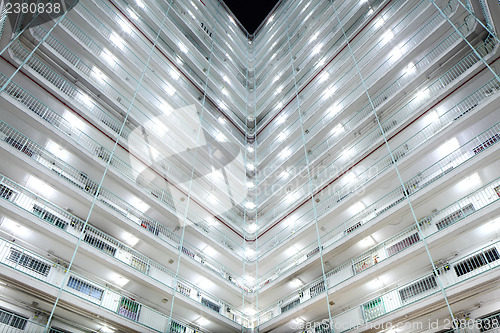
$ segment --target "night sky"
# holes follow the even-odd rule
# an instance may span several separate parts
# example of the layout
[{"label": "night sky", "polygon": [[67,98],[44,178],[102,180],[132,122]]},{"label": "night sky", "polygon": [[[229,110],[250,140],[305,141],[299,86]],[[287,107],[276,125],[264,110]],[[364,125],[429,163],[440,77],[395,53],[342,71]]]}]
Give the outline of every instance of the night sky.
[{"label": "night sky", "polygon": [[246,0],[223,0],[246,29],[251,35],[266,17],[278,1],[276,0],[254,0],[250,1]]}]

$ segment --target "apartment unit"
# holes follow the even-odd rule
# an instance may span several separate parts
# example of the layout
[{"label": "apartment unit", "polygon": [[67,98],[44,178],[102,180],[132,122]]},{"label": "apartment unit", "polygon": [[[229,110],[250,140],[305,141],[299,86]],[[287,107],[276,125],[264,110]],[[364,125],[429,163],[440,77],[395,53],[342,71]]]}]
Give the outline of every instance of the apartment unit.
[{"label": "apartment unit", "polygon": [[0,331],[5,332],[301,332],[499,332],[500,313],[500,153],[500,6],[497,0],[281,0],[253,35],[248,33],[221,0],[70,0],[22,6],[8,1],[2,3],[0,38]]}]

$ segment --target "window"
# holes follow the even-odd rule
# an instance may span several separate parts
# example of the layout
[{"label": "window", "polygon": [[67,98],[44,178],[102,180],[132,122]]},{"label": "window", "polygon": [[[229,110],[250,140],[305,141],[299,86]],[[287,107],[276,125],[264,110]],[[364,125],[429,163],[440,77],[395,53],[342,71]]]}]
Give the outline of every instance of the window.
[{"label": "window", "polygon": [[18,265],[26,268],[44,276],[47,276],[49,272],[51,267],[47,264],[42,261],[19,250],[12,248],[11,247],[9,257],[8,255],[7,260],[14,262]]},{"label": "window", "polygon": [[147,274],[148,270],[148,263],[134,256],[131,261],[131,266],[140,271]]},{"label": "window", "polygon": [[5,142],[6,142],[15,148],[24,153],[28,156],[31,157],[33,156],[34,152],[27,147],[28,142],[27,142],[24,144],[10,137],[6,137],[8,138],[5,138]]},{"label": "window", "polygon": [[14,191],[9,188],[8,187],[4,185],[0,185],[0,197],[4,199],[9,200],[12,195],[13,195]]},{"label": "window", "polygon": [[485,332],[496,329],[500,328],[500,313],[496,313],[498,314],[491,315],[478,319],[478,323],[480,331],[481,332]]},{"label": "window", "polygon": [[99,239],[98,238],[88,234],[85,234],[83,241],[104,252],[112,256],[114,256],[116,252],[116,248],[108,244],[104,241]]},{"label": "window", "polygon": [[347,228],[345,233],[347,234],[353,231],[359,227],[361,226],[361,222],[359,222],[357,223],[352,226],[348,228]]},{"label": "window", "polygon": [[217,312],[219,312],[220,308],[220,305],[217,304],[203,297],[202,296],[201,303],[204,305],[213,310]]},{"label": "window", "polygon": [[137,320],[140,310],[140,304],[131,299],[125,297],[121,297],[120,304],[118,309],[118,313],[128,318],[133,320]]},{"label": "window", "polygon": [[170,326],[170,328],[169,333],[182,333],[186,332],[186,327],[181,324],[176,322],[172,320]]},{"label": "window", "polygon": [[177,291],[189,297],[191,293],[191,288],[188,287],[180,283],[178,283],[177,286]]},{"label": "window", "polygon": [[499,259],[500,259],[500,255],[495,247],[490,249],[486,250],[482,253],[477,254],[460,262],[454,266],[455,273],[459,277],[488,264]]},{"label": "window", "polygon": [[72,333],[69,331],[58,328],[54,327],[49,329],[49,333]]},{"label": "window", "polygon": [[70,276],[68,281],[67,286],[80,292],[91,297],[101,300],[103,295],[103,289],[98,288],[94,286],[87,282],[85,282],[73,276]]},{"label": "window", "polygon": [[35,204],[33,207],[33,213],[41,218],[46,221],[64,230],[67,225],[65,221],[60,218],[49,212],[45,209]]},{"label": "window", "polygon": [[429,276],[411,285],[400,290],[399,293],[402,301],[405,302],[412,298],[416,296],[424,293],[429,290],[435,289],[437,287],[437,283],[434,276]]},{"label": "window", "polygon": [[0,324],[4,324],[12,327],[17,329],[24,330],[26,326],[28,319],[28,318],[17,314],[8,310],[0,308]]}]

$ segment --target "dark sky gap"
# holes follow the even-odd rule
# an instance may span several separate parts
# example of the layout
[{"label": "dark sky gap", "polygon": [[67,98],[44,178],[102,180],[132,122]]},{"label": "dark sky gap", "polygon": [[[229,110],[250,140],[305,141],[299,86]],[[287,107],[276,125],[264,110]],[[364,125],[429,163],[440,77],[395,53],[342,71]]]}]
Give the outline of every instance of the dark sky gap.
[{"label": "dark sky gap", "polygon": [[254,33],[257,28],[266,17],[276,4],[279,1],[275,0],[254,0],[250,1],[244,0],[224,0],[225,4],[229,7],[234,14],[250,34]]}]

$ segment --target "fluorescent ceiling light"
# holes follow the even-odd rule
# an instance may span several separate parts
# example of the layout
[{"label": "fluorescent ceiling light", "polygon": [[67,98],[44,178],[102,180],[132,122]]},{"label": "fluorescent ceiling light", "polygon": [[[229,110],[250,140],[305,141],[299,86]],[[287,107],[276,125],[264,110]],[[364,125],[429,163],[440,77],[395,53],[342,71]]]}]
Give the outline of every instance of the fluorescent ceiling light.
[{"label": "fluorescent ceiling light", "polygon": [[290,156],[291,154],[291,153],[290,149],[286,148],[288,149],[284,149],[281,153],[282,158],[286,158]]},{"label": "fluorescent ceiling light", "polygon": [[4,218],[1,224],[0,223],[0,228],[9,234],[13,236],[20,237],[22,237],[23,240],[27,240],[28,236],[32,236],[32,232],[31,229],[29,229],[14,221],[8,218]]},{"label": "fluorescent ceiling light", "polygon": [[126,285],[129,281],[130,280],[126,278],[117,274],[112,274],[114,275],[111,279],[114,283],[116,285],[121,288]]},{"label": "fluorescent ceiling light", "polygon": [[284,123],[287,117],[284,115],[282,115],[276,119],[276,122],[278,125]]},{"label": "fluorescent ceiling light", "polygon": [[394,38],[394,35],[392,31],[391,30],[387,30],[389,31],[386,31],[382,37],[382,41],[384,44],[388,42]]},{"label": "fluorescent ceiling light", "polygon": [[254,152],[254,148],[252,146],[248,146],[247,149],[247,150],[249,153],[253,153]]},{"label": "fluorescent ceiling light", "polygon": [[202,327],[203,327],[209,324],[211,322],[208,319],[201,317],[195,321]]},{"label": "fluorescent ceiling light", "polygon": [[165,84],[164,89],[168,94],[168,95],[172,96],[174,95],[176,91],[171,85],[167,84]]},{"label": "fluorescent ceiling light", "polygon": [[127,33],[128,34],[130,34],[132,31],[132,29],[130,25],[127,21],[123,20],[122,19],[119,23],[123,31]]},{"label": "fluorescent ceiling light", "polygon": [[320,82],[323,82],[327,80],[330,74],[328,72],[324,72],[320,77]]},{"label": "fluorescent ceiling light", "polygon": [[421,100],[421,99],[425,99],[426,98],[430,95],[430,92],[428,88],[420,90],[417,94],[416,97]]},{"label": "fluorescent ceiling light", "polygon": [[222,132],[218,132],[218,134],[216,136],[216,140],[220,142],[222,142],[226,141],[226,137],[225,136]]},{"label": "fluorescent ceiling light", "polygon": [[247,166],[248,170],[253,171],[255,168],[254,164],[250,163],[248,163]]},{"label": "fluorescent ceiling light", "polygon": [[210,246],[206,246],[204,250],[203,249],[203,253],[207,254],[208,256],[212,257],[217,254],[216,250]]},{"label": "fluorescent ceiling light", "polygon": [[246,183],[247,188],[253,188],[255,187],[255,183],[251,181],[250,181]]},{"label": "fluorescent ceiling light", "polygon": [[248,209],[255,209],[256,206],[254,202],[248,201],[245,203],[245,207]]},{"label": "fluorescent ceiling light", "polygon": [[143,0],[136,0],[137,5],[141,8],[144,8],[145,6],[144,2],[141,1]]},{"label": "fluorescent ceiling light", "polygon": [[250,307],[251,308],[246,308],[244,312],[247,315],[252,316],[256,314],[256,310],[254,308]]},{"label": "fluorescent ceiling light", "polygon": [[224,81],[229,83],[230,81],[229,77],[226,75],[224,75],[223,78]]},{"label": "fluorescent ceiling light", "polygon": [[[85,124],[81,119],[80,117],[76,115],[72,112],[68,110],[64,113],[64,119],[68,121],[74,129],[75,128],[76,128],[82,131],[85,129]],[[88,95],[84,94],[89,98]]]},{"label": "fluorescent ceiling light", "polygon": [[26,184],[26,187],[30,190],[45,197],[50,198],[54,195],[58,193],[55,189],[48,184],[47,183],[32,175],[29,175],[29,178]]},{"label": "fluorescent ceiling light", "polygon": [[317,45],[313,48],[312,53],[314,55],[319,53],[323,45],[321,43]]},{"label": "fluorescent ceiling light", "polygon": [[376,29],[377,29],[383,25],[385,21],[384,20],[382,17],[376,21],[375,25],[374,25]]},{"label": "fluorescent ceiling light", "polygon": [[181,43],[179,43],[179,48],[181,52],[186,53],[188,52],[188,49]]},{"label": "fluorescent ceiling light", "polygon": [[113,333],[114,331],[114,330],[106,326],[104,326],[97,332],[102,333]]},{"label": "fluorescent ceiling light", "polygon": [[114,65],[116,63],[116,59],[112,53],[108,50],[107,49],[103,49],[101,53],[102,58],[110,65]]},{"label": "fluorescent ceiling light", "polygon": [[132,198],[129,202],[131,205],[140,211],[144,213],[150,208],[150,206],[141,200],[135,197],[132,197]]},{"label": "fluorescent ceiling light", "polygon": [[217,201],[216,196],[213,194],[209,194],[207,198],[208,201],[212,203],[218,202]]},{"label": "fluorescent ceiling light", "polygon": [[414,63],[412,62],[411,62],[407,65],[406,69],[406,73],[411,74],[415,72],[416,71],[416,67]]},{"label": "fluorescent ceiling light", "polygon": [[110,41],[113,42],[114,45],[121,49],[123,49],[124,45],[124,41],[117,33],[113,32],[110,36]]},{"label": "fluorescent ceiling light", "polygon": [[138,18],[137,14],[132,10],[134,9],[128,8],[128,12],[130,16],[132,19],[137,20]]},{"label": "fluorescent ceiling light", "polygon": [[396,46],[392,51],[391,53],[391,57],[394,62],[402,57],[402,53],[400,48],[398,47],[400,46]]},{"label": "fluorescent ceiling light", "polygon": [[255,251],[253,249],[249,248],[248,247],[245,251],[246,256],[247,258],[251,258],[255,255]]},{"label": "fluorescent ceiling light", "polygon": [[133,235],[127,232],[124,232],[122,236],[122,238],[124,241],[126,243],[131,247],[135,246],[138,243],[139,239]]},{"label": "fluorescent ceiling light", "polygon": [[362,211],[366,206],[360,201],[351,206],[350,209],[353,214],[356,214]]},{"label": "fluorescent ceiling light", "polygon": [[93,105],[94,104],[91,97],[89,95],[82,91],[79,91],[80,94],[79,94],[81,102],[86,106],[89,107]]},{"label": "fluorescent ceiling light", "polygon": [[347,183],[349,183],[353,181],[356,177],[356,176],[352,171],[348,171],[344,176],[344,181]]}]

